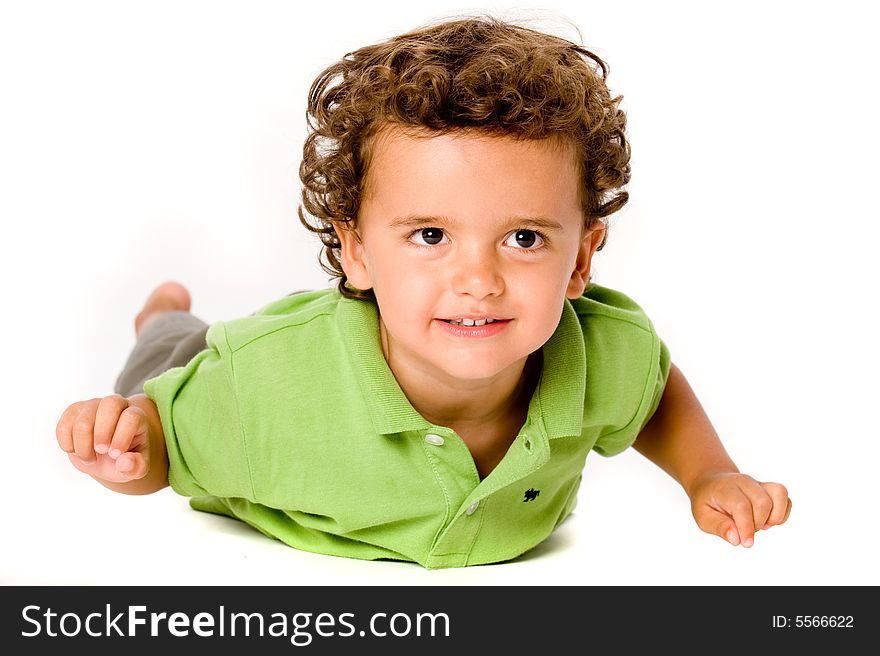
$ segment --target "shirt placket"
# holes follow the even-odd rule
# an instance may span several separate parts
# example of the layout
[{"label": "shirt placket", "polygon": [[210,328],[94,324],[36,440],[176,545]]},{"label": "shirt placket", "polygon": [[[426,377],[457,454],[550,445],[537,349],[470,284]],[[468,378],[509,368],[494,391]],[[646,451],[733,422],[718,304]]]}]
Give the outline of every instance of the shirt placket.
[{"label": "shirt placket", "polygon": [[491,512],[492,494],[503,487],[528,475],[538,469],[549,458],[549,445],[545,435],[531,424],[527,424],[514,441],[505,457],[489,477],[481,482],[469,451],[463,440],[449,428],[435,427],[425,433],[425,443],[437,448],[427,452],[436,476],[447,497],[449,515],[428,556],[426,565],[430,568],[466,566],[473,546],[481,527],[484,513]]}]

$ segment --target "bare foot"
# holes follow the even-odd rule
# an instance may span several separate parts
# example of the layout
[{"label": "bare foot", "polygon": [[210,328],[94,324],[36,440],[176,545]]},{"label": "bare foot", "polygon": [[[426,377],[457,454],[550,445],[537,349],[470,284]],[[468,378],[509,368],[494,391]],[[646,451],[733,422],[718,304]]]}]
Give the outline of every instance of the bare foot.
[{"label": "bare foot", "polygon": [[136,335],[140,335],[147,324],[154,318],[163,313],[176,310],[189,311],[191,307],[191,298],[187,289],[182,285],[172,281],[161,283],[154,289],[147,300],[142,310],[137,316],[135,320]]}]

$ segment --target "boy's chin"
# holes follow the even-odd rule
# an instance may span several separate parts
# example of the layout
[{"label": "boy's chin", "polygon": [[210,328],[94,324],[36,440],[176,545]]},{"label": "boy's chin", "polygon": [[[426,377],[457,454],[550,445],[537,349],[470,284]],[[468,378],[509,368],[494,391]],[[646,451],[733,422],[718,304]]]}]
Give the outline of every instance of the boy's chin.
[{"label": "boy's chin", "polygon": [[502,374],[515,363],[509,362],[500,362],[495,359],[488,361],[482,361],[478,358],[463,355],[459,358],[453,357],[448,358],[439,365],[446,374],[452,378],[468,382],[490,381]]}]

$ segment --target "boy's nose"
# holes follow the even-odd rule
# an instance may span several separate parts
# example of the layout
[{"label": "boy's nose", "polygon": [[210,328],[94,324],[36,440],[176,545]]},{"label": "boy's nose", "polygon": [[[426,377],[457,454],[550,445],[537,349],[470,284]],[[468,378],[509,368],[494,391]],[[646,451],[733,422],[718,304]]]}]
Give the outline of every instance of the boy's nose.
[{"label": "boy's nose", "polygon": [[453,291],[458,294],[466,294],[478,299],[491,295],[500,295],[504,290],[504,280],[497,263],[492,257],[480,255],[462,255],[455,264],[456,269],[452,279]]}]

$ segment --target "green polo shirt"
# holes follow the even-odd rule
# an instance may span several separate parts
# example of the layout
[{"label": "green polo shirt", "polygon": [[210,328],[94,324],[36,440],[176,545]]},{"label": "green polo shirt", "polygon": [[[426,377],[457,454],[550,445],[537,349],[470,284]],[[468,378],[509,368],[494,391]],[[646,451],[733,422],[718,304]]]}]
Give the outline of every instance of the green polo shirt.
[{"label": "green polo shirt", "polygon": [[543,367],[523,426],[501,462],[482,482],[466,445],[452,429],[426,421],[408,402],[382,355],[375,303],[344,298],[333,287],[284,297],[249,317],[213,324],[207,334],[207,347],[185,366],[171,369],[145,383],[145,394],[157,404],[167,443],[170,485],[177,493],[191,497],[192,508],[235,517],[295,548],[320,553],[364,559],[385,558],[417,562],[427,568],[456,567],[510,560],[542,542],[574,508],[585,460],[591,449],[607,457],[628,448],[657,407],[671,364],[668,351],[640,306],[619,292],[593,284],[581,299],[565,301],[557,330],[543,348]]}]

